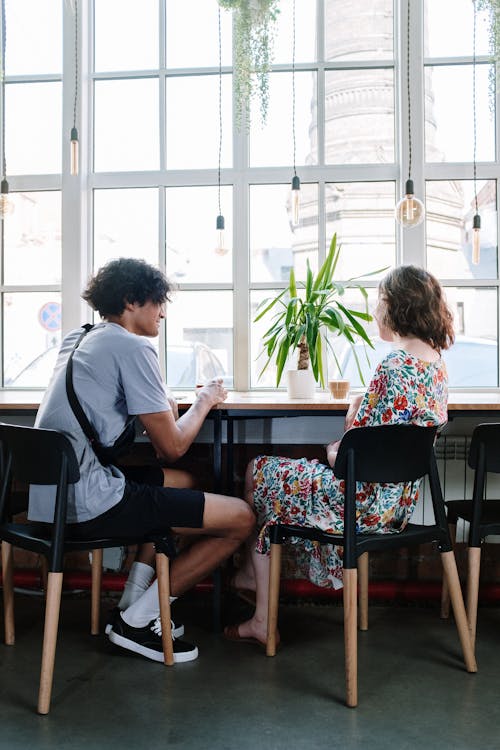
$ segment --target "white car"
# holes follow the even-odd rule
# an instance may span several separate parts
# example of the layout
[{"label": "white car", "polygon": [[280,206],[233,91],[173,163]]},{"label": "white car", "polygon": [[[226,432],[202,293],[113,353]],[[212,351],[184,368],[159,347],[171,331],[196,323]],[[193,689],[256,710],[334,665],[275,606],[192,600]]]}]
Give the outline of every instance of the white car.
[{"label": "white car", "polygon": [[[479,387],[498,387],[498,353],[496,341],[480,338],[474,338],[459,335],[456,339],[454,344],[450,349],[443,352],[443,357],[446,363],[449,377],[449,386],[454,388]],[[374,350],[359,344],[354,345],[365,383],[368,384],[377,364],[392,348],[391,344],[373,337]],[[343,378],[350,381],[351,387],[362,387],[362,383],[351,347],[346,347],[339,359]]]}]

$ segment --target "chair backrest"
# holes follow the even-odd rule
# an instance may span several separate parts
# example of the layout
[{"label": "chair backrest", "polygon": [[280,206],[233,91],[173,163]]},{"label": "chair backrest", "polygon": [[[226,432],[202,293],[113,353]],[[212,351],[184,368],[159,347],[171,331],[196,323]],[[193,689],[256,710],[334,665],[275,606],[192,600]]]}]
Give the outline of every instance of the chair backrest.
[{"label": "chair backrest", "polygon": [[60,479],[61,465],[64,456],[67,463],[67,480],[70,484],[78,481],[80,477],[78,462],[72,446],[68,438],[61,433],[53,430],[13,425],[0,424],[0,445],[10,453],[12,462],[12,473],[29,484],[56,485]]},{"label": "chair backrest", "polygon": [[481,447],[483,445],[485,464],[484,468],[486,472],[500,473],[500,423],[485,423],[479,425],[474,429],[470,446],[468,460],[469,466],[473,469],[477,469]]},{"label": "chair backrest", "polygon": [[348,455],[352,450],[355,454],[355,480],[367,482],[385,482],[392,483],[413,481],[428,474],[434,457],[433,448],[437,427],[422,427],[406,424],[356,428],[346,432],[341,441],[334,469],[335,477],[345,479],[347,475]]},{"label": "chair backrest", "polygon": [[72,446],[68,438],[61,433],[52,430],[5,424],[1,423],[0,428],[0,519],[4,520],[12,480],[26,485],[35,484],[57,486],[56,514],[59,505],[61,520],[65,519],[66,511],[66,485],[77,482],[80,477],[78,462]]}]

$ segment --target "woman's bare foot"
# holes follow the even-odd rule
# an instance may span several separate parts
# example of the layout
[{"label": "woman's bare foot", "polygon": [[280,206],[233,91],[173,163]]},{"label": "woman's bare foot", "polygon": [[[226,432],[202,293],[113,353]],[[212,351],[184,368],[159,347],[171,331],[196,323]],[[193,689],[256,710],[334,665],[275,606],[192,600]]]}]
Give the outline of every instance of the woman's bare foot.
[{"label": "woman's bare foot", "polygon": [[[238,625],[229,626],[225,628],[224,633],[227,638],[234,641],[241,640],[255,640],[265,646],[267,639],[267,622],[258,620],[254,617]],[[279,632],[276,633],[276,645],[280,642]]]}]

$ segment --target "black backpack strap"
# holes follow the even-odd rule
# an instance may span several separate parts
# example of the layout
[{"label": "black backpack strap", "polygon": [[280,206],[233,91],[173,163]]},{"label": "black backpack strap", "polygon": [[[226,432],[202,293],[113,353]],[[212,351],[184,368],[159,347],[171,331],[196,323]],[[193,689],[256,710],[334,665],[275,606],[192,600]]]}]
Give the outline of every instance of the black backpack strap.
[{"label": "black backpack strap", "polygon": [[66,368],[66,391],[69,403],[76,418],[79,423],[81,428],[91,444],[98,440],[97,433],[87,418],[76,395],[73,385],[73,355],[83,339],[93,327],[91,324],[86,324],[81,327],[84,329],[74,346],[69,356]]}]

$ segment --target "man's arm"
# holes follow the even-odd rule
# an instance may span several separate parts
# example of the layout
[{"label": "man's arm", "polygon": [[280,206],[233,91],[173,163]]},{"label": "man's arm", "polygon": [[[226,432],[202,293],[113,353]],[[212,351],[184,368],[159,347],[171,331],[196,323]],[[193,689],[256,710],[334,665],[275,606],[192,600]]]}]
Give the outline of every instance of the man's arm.
[{"label": "man's arm", "polygon": [[138,415],[145,429],[158,456],[169,461],[174,461],[184,455],[191,445],[199,431],[207,415],[212,407],[225,400],[227,393],[221,382],[217,380],[206,385],[199,391],[197,399],[187,411],[176,421],[172,411],[157,412]]}]

